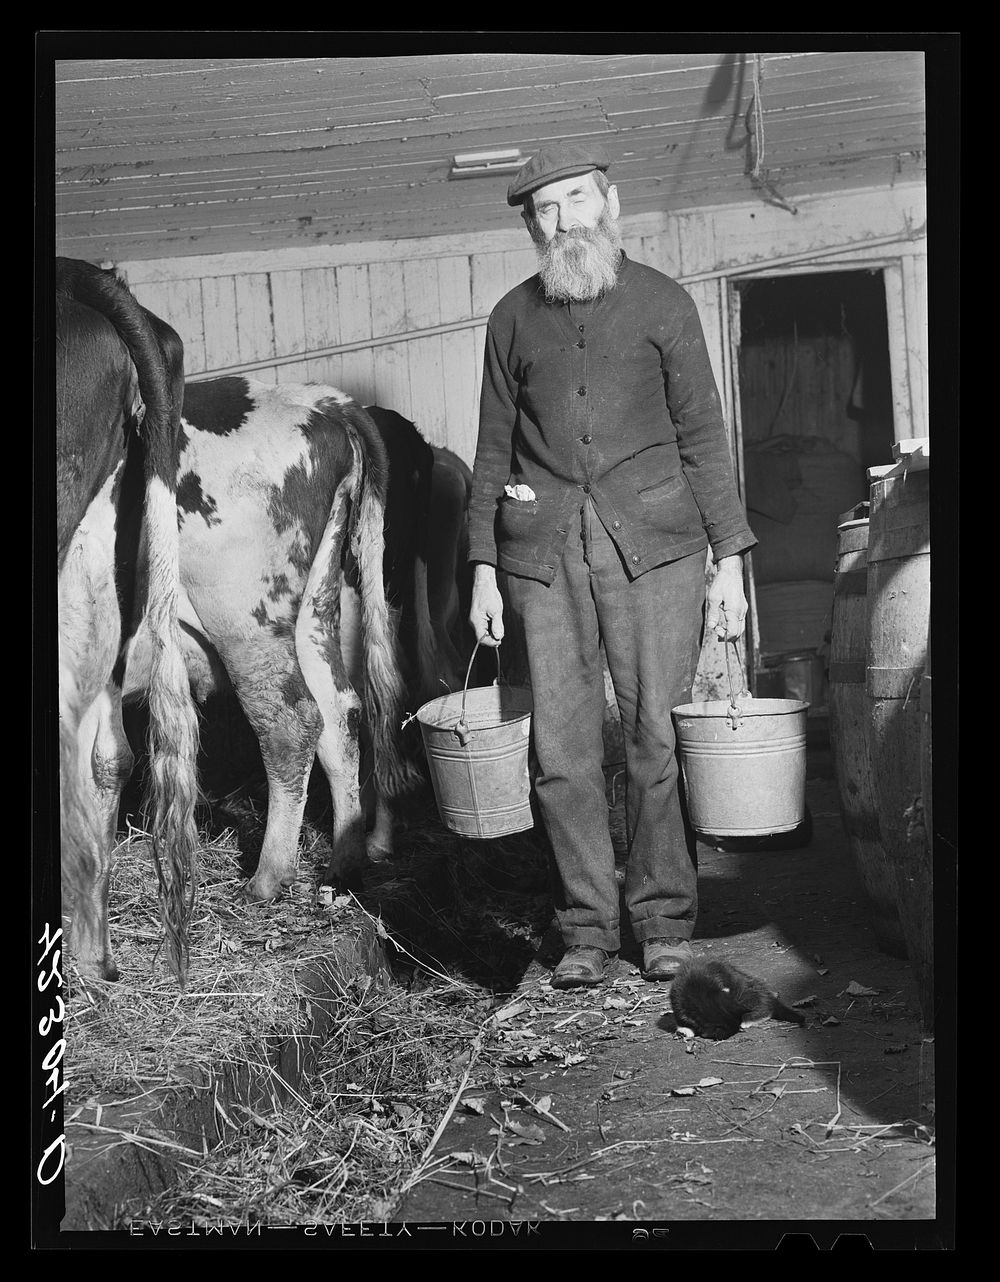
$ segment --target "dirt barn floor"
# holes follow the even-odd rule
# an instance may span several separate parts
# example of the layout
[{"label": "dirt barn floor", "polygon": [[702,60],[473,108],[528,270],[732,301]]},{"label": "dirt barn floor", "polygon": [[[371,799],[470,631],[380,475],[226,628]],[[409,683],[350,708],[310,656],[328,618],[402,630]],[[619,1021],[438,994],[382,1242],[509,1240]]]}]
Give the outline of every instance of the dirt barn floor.
[{"label": "dirt barn floor", "polygon": [[[466,842],[443,831],[426,799],[404,818],[396,860],[374,867],[362,893],[323,904],[314,898],[324,816],[310,802],[301,884],[278,906],[241,905],[239,885],[253,859],[254,802],[215,809],[216,827],[225,828],[195,943],[192,997],[180,998],[152,954],[135,959],[117,938],[124,979],[101,1004],[73,997],[69,1033],[65,1245],[164,1245],[169,1227],[186,1226],[185,1247],[220,1247],[223,1231],[258,1246],[383,1249],[794,1249],[952,1249],[953,1030],[941,1023],[936,1041],[923,1037],[911,968],[877,950],[844,837],[825,726],[811,720],[807,794],[813,836],[788,848],[725,850],[698,843],[701,906],[695,950],[728,959],[766,980],[808,1017],[804,1028],[771,1021],[723,1041],[685,1040],[675,1032],[667,985],[641,980],[635,943],[628,937],[604,988],[555,992],[548,979],[561,950],[552,922],[544,842],[538,831],[493,842]],[[128,1010],[141,1004],[149,1045],[136,1036]],[[942,1082],[942,1134],[936,1119],[935,1076]],[[615,797],[611,827],[621,836],[621,801]]]}]

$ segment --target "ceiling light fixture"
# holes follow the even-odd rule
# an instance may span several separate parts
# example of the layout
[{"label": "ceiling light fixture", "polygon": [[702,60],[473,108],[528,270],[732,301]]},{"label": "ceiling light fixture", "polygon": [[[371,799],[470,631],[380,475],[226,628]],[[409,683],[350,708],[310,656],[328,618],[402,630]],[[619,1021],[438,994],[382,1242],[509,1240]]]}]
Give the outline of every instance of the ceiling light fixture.
[{"label": "ceiling light fixture", "polygon": [[516,149],[463,153],[454,156],[449,174],[450,179],[468,178],[489,176],[500,173],[516,171],[529,159]]}]

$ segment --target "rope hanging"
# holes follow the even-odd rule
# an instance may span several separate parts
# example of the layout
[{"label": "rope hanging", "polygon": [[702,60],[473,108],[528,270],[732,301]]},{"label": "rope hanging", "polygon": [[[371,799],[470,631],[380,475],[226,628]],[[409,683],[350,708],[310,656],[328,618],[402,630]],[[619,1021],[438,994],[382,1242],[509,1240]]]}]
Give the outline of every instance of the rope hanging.
[{"label": "rope hanging", "polygon": [[761,99],[761,55],[754,53],[753,58],[753,80],[754,90],[751,108],[753,115],[753,123],[750,129],[753,149],[753,163],[751,173],[754,180],[759,180],[765,149],[763,115]]},{"label": "rope hanging", "polygon": [[767,194],[768,203],[773,203],[793,214],[797,213],[796,207],[790,204],[777,190],[769,178],[763,163],[765,154],[764,119],[762,96],[763,63],[761,54],[752,54],[753,96],[746,115],[746,126],[749,137],[752,160],[750,174],[753,185],[764,190]]}]

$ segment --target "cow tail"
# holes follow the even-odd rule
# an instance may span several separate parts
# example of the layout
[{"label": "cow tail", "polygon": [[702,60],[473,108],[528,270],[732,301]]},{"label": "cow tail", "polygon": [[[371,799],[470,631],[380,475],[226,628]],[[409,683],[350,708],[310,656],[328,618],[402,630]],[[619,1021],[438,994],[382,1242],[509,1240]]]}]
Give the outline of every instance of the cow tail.
[{"label": "cow tail", "polygon": [[151,664],[148,693],[149,718],[148,743],[152,849],[158,880],[160,914],[167,947],[168,962],[183,987],[189,959],[188,925],[196,888],[196,859],[199,843],[194,811],[198,795],[197,770],[199,726],[183,655],[178,617],[179,567],[179,540],[176,499],[176,484],[183,377],[183,349],[177,334],[156,329],[166,380],[152,404],[146,397],[146,417],[142,426],[145,466],[145,504],[140,573],[147,585],[145,618],[151,646]]},{"label": "cow tail", "polygon": [[181,985],[185,983],[189,954],[187,928],[195,894],[198,836],[194,815],[198,792],[197,779],[198,723],[182,653],[177,615],[178,551],[175,489],[156,476],[147,483],[146,540],[149,592],[146,618],[152,652],[149,692],[149,722],[148,741],[152,814],[152,846],[159,884],[160,914],[167,945],[168,960]]},{"label": "cow tail", "polygon": [[[403,754],[401,739],[405,694],[397,621],[387,605],[383,578],[385,499],[385,483],[383,469],[372,465],[372,453],[380,461],[383,457],[374,424],[365,416],[365,426],[357,421],[364,412],[357,406],[357,412],[348,416],[352,423],[351,442],[354,453],[354,484],[352,492],[350,546],[358,564],[362,620],[366,719],[372,739],[377,791],[387,798],[400,796],[422,783],[420,772]],[[373,452],[371,438],[376,438]]]}]

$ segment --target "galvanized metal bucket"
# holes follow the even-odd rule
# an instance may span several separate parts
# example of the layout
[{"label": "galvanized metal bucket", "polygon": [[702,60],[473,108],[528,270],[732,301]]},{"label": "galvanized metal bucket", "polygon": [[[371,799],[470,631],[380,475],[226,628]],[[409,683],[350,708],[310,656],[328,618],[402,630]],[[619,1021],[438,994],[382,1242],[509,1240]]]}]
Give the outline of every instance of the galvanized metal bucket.
[{"label": "galvanized metal bucket", "polygon": [[805,819],[806,740],[808,703],[802,700],[752,698],[748,692],[735,696],[731,684],[730,699],[684,704],[673,709],[681,768],[691,824],[698,832],[724,837],[750,837],[788,832],[798,827]]},{"label": "galvanized metal bucket", "polygon": [[416,712],[440,818],[451,831],[473,838],[494,838],[530,829],[534,823],[530,803],[529,752],[532,700],[529,689],[500,684],[499,653],[497,657],[498,679],[491,687],[467,687],[478,648],[478,642],[467,671],[464,690],[428,701]]}]

